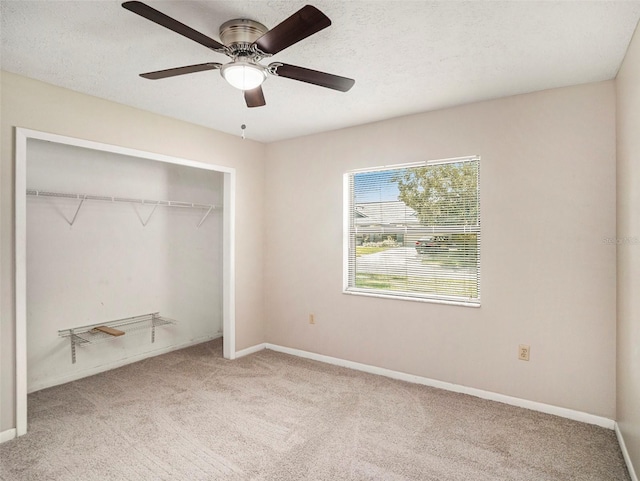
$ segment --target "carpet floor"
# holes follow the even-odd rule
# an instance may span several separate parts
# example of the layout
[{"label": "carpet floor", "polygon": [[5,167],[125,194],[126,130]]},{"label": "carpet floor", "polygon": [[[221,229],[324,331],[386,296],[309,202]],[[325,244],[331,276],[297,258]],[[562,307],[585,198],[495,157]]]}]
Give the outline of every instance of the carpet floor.
[{"label": "carpet floor", "polygon": [[614,431],[470,396],[385,378],[270,351],[262,351],[234,361],[223,360],[221,339],[155,357],[87,378],[28,395],[29,430],[26,435],[0,445],[0,478],[5,481],[54,481],[266,480],[291,480],[560,481],[630,481]]}]

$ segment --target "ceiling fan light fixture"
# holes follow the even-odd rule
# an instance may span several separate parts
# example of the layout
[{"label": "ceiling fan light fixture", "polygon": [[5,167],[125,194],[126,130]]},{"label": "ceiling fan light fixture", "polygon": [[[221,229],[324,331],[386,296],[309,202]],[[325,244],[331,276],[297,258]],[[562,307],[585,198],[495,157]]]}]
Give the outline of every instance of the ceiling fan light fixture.
[{"label": "ceiling fan light fixture", "polygon": [[266,69],[260,65],[255,63],[242,60],[238,60],[222,66],[220,70],[221,74],[229,84],[236,88],[244,91],[254,89],[258,87],[263,83],[267,76]]}]

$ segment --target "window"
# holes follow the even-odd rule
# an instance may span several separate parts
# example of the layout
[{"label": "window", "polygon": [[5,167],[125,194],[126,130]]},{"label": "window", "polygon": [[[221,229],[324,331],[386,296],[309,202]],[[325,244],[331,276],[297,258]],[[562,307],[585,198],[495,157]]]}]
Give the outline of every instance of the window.
[{"label": "window", "polygon": [[480,229],[479,156],[348,172],[345,176],[346,211],[345,220],[345,292],[348,293],[446,302],[480,306]]}]

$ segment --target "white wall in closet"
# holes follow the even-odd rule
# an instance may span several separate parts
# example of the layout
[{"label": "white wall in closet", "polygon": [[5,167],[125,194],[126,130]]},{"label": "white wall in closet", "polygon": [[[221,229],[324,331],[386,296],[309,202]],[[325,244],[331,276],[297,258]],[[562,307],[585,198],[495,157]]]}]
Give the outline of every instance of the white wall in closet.
[{"label": "white wall in closet", "polygon": [[[80,202],[73,199],[27,196],[27,336],[28,388],[30,392],[108,369],[126,362],[219,336],[222,332],[222,211],[223,175],[217,172],[29,139],[27,153],[27,187],[36,190],[156,200],[179,201],[218,205],[197,228],[206,211],[202,209],[158,207],[145,225],[153,206],[115,202],[85,201],[79,211],[74,223],[70,224]],[[155,343],[151,343],[151,331],[134,332],[94,345],[85,345],[77,350],[77,363],[72,365],[69,340],[58,337],[58,330],[134,316],[154,312],[175,320],[177,324],[156,329]]]}]

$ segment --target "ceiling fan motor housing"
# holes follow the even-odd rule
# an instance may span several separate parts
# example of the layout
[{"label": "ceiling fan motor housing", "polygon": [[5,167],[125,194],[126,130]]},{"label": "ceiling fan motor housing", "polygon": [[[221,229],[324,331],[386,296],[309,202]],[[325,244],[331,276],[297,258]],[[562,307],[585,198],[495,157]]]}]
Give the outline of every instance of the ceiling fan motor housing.
[{"label": "ceiling fan motor housing", "polygon": [[219,31],[222,42],[230,51],[232,57],[254,57],[256,52],[251,47],[254,42],[268,31],[267,27],[260,23],[249,19],[233,19],[222,24]]}]

